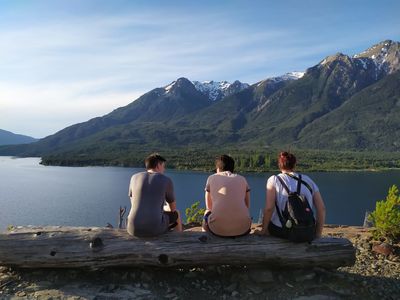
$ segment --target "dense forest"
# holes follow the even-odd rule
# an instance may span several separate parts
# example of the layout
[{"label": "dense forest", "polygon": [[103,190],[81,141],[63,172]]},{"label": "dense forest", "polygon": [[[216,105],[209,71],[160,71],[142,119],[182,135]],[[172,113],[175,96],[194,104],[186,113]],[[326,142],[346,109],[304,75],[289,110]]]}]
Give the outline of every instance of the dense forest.
[{"label": "dense forest", "polygon": [[[195,170],[210,171],[214,170],[214,161],[217,156],[221,154],[229,154],[235,159],[236,165],[236,170],[240,172],[265,172],[277,170],[277,161],[278,149],[220,149],[190,148],[189,147],[174,149],[131,149],[125,152],[115,151],[106,151],[102,154],[89,155],[73,153],[69,156],[65,153],[58,155],[43,156],[41,164],[48,165],[75,166],[88,166],[93,165],[112,166],[135,167],[144,167],[144,158],[149,154],[153,152],[158,152],[167,159],[167,167],[182,170]],[[310,150],[290,149],[296,155],[298,162],[297,169],[303,171],[336,171],[359,170],[382,170],[400,168],[400,153],[394,152],[361,152],[317,150]]]}]

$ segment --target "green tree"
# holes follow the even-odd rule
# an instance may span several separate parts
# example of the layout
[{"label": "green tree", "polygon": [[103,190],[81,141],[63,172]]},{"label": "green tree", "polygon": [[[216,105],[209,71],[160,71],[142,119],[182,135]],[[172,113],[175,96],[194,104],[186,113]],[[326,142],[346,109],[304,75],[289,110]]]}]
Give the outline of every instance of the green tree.
[{"label": "green tree", "polygon": [[190,206],[192,207],[186,208],[185,212],[186,216],[186,224],[191,224],[189,223],[197,224],[201,224],[202,222],[205,211],[205,209],[200,207],[200,201],[196,201],[195,203]]},{"label": "green tree", "polygon": [[386,237],[393,240],[400,240],[400,198],[399,191],[396,185],[393,185],[389,190],[386,200],[377,201],[375,210],[370,214],[370,219],[374,224],[375,227],[374,232],[374,236],[377,238],[382,237]]},{"label": "green tree", "polygon": [[267,170],[271,167],[271,157],[269,155],[265,155],[264,160],[264,169],[268,169]]}]

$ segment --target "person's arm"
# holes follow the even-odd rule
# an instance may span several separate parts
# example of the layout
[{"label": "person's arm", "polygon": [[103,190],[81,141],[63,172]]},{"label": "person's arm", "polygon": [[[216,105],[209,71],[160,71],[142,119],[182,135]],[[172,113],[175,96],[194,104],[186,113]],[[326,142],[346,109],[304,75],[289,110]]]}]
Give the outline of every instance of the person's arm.
[{"label": "person's arm", "polygon": [[210,187],[211,176],[210,175],[207,179],[205,187],[205,201],[206,209],[205,213],[212,210],[212,202],[210,190],[211,190]]},{"label": "person's arm", "polygon": [[250,188],[246,180],[245,179],[246,189],[245,197],[244,201],[245,199],[245,204],[248,209],[250,209]]},{"label": "person's arm", "polygon": [[272,186],[267,188],[266,199],[266,204],[264,209],[263,218],[262,228],[260,234],[269,235],[268,226],[271,220],[272,215],[275,209],[275,204],[276,192],[275,188]]},{"label": "person's arm", "polygon": [[175,201],[168,203],[167,201],[169,208],[169,210],[172,212],[176,211],[176,202]]},{"label": "person's arm", "polygon": [[248,209],[250,209],[250,191],[248,191],[250,190],[246,191],[245,198],[245,204]]},{"label": "person's arm", "polygon": [[212,209],[212,203],[211,194],[208,190],[207,192],[206,190],[205,195],[206,209],[206,213],[207,211],[211,211]]},{"label": "person's arm", "polygon": [[314,193],[313,198],[313,202],[317,212],[316,229],[316,237],[318,238],[322,236],[323,227],[325,223],[326,208],[325,207],[324,202],[321,195],[319,191],[318,191]]},{"label": "person's arm", "polygon": [[133,185],[133,177],[132,175],[129,185],[128,194],[129,198],[132,198],[133,193],[132,189]]}]

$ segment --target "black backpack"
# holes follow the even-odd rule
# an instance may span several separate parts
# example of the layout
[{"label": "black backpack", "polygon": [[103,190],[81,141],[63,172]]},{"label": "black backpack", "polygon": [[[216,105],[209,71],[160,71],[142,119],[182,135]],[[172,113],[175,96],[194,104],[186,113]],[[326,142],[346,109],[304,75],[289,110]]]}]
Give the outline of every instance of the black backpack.
[{"label": "black backpack", "polygon": [[277,203],[275,203],[276,209],[284,232],[290,241],[297,242],[311,242],[315,237],[316,225],[313,212],[305,196],[300,194],[301,184],[304,184],[310,191],[313,194],[311,187],[305,181],[301,179],[301,174],[297,177],[290,174],[286,174],[289,176],[296,180],[297,180],[297,192],[291,192],[283,180],[278,175],[277,177],[288,194],[288,200],[282,213],[279,209]]}]

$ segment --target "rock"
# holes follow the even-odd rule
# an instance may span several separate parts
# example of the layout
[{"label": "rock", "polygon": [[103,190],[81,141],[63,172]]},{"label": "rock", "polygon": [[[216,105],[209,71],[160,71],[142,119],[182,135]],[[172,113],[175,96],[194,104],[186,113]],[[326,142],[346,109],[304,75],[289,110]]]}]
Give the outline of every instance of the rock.
[{"label": "rock", "polygon": [[0,277],[0,282],[4,282],[8,281],[11,277],[9,274],[1,274]]},{"label": "rock", "polygon": [[23,291],[20,291],[16,293],[16,296],[21,297],[25,297],[26,295],[27,294]]},{"label": "rock", "polygon": [[390,245],[384,242],[383,243],[376,245],[373,246],[372,249],[375,253],[382,254],[386,256],[393,254],[393,247]]},{"label": "rock", "polygon": [[143,288],[148,289],[149,288],[149,284],[145,283],[142,284]]},{"label": "rock", "polygon": [[233,291],[231,294],[232,297],[236,297],[239,296],[239,292],[237,291]]},{"label": "rock", "polygon": [[61,291],[54,289],[50,289],[48,290],[44,290],[38,291],[34,293],[34,299],[61,299],[65,298],[63,293]]},{"label": "rock", "polygon": [[372,246],[369,242],[364,242],[366,243],[362,243],[361,246],[363,249],[370,250]]}]

